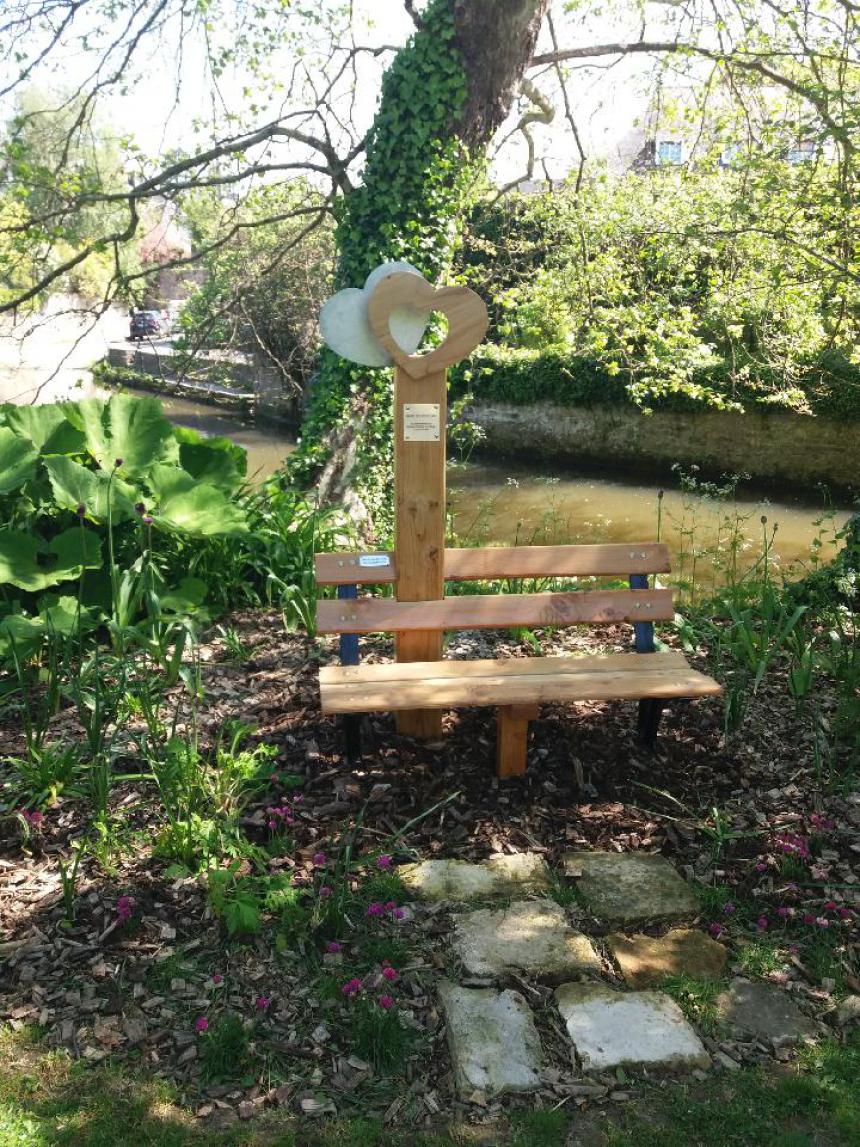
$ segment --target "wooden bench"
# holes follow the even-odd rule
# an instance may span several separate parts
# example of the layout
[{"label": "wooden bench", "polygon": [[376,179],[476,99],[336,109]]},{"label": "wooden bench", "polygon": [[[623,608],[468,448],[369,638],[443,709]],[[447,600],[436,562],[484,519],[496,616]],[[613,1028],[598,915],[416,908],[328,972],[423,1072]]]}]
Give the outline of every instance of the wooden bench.
[{"label": "wooden bench", "polygon": [[[674,609],[671,590],[649,587],[649,575],[669,571],[668,547],[657,543],[443,550],[444,581],[625,576],[630,589],[592,588],[580,591],[462,595],[422,601],[399,601],[389,597],[358,597],[358,586],[396,584],[398,574],[394,553],[351,554],[327,553],[316,555],[317,584],[337,587],[338,598],[318,601],[316,626],[321,634],[340,634],[342,667],[325,667],[319,672],[323,713],[352,715],[365,712],[421,713],[470,706],[498,706],[497,773],[500,777],[521,775],[526,769],[528,722],[537,717],[542,703],[613,699],[639,699],[638,735],[645,744],[653,745],[666,700],[714,695],[722,691],[717,682],[690,667],[681,652],[655,652],[654,622],[673,619]],[[633,624],[634,652],[601,655],[474,660],[412,660],[400,657],[395,664],[359,665],[358,635],[389,630],[399,635],[468,629],[613,624],[622,622]],[[347,727],[353,740],[357,735],[354,724]]]}]

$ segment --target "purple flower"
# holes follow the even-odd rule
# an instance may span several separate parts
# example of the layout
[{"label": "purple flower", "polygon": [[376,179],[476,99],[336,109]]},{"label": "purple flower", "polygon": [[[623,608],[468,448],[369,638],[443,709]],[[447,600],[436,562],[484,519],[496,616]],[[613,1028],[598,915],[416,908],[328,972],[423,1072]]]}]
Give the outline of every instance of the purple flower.
[{"label": "purple flower", "polygon": [[314,854],[312,858],[312,863],[317,867],[321,867],[325,866],[327,859],[325,852],[319,851]]},{"label": "purple flower", "polygon": [[86,514],[86,510],[85,505],[81,503],[77,507],[75,512],[78,517],[82,519]]},{"label": "purple flower", "polygon": [[318,894],[320,898],[325,899],[329,898],[332,894],[332,888],[324,885],[320,887]]},{"label": "purple flower", "polygon": [[269,1008],[271,1001],[268,997],[262,996],[258,996],[255,1002],[256,1009],[260,1011],[265,1011]]},{"label": "purple flower", "polygon": [[114,466],[117,469],[121,468],[123,464],[124,460],[120,457],[115,459]]},{"label": "purple flower", "polygon": [[804,924],[810,925],[815,923],[815,917],[813,913],[804,913],[803,920]]},{"label": "purple flower", "polygon": [[765,915],[761,915],[756,922],[756,927],[758,931],[763,931],[767,929],[769,923],[768,919]]},{"label": "purple flower", "polygon": [[392,855],[384,854],[378,857],[376,862],[378,867],[383,870],[389,870],[392,863]]},{"label": "purple flower", "polygon": [[812,813],[809,819],[812,827],[819,831],[826,831],[835,827],[835,822],[817,813]]},{"label": "purple flower", "polygon": [[44,816],[38,809],[31,812],[26,810],[22,810],[21,815],[23,818],[31,828],[39,828],[42,824],[44,820]]},{"label": "purple flower", "polygon": [[150,515],[144,515],[142,518],[142,523],[148,526],[153,524],[154,518]]},{"label": "purple flower", "polygon": [[212,981],[215,986],[220,986],[223,981],[223,976],[219,973],[214,973],[212,976]]},{"label": "purple flower", "polygon": [[789,907],[783,906],[777,907],[777,913],[781,918],[785,919],[792,915],[793,910]]},{"label": "purple flower", "polygon": [[392,982],[396,981],[398,977],[397,971],[392,966],[387,966],[382,968],[382,975],[387,981]]},{"label": "purple flower", "polygon": [[796,834],[784,833],[776,837],[776,845],[785,855],[794,856],[805,861],[810,855],[809,841],[804,837]]},{"label": "purple flower", "polygon": [[342,952],[342,946],[339,942],[335,941],[331,941],[326,944],[326,948],[327,952],[334,954]]},{"label": "purple flower", "polygon": [[853,912],[849,908],[843,907],[839,909],[839,916],[844,920],[849,920],[853,918]]},{"label": "purple flower", "polygon": [[398,907],[394,909],[392,914],[394,918],[398,920],[402,920],[405,916],[405,912],[403,908]]},{"label": "purple flower", "polygon": [[144,514],[146,510],[146,505],[142,502],[137,502],[134,507],[135,511],[140,515]]},{"label": "purple flower", "polygon": [[379,997],[379,1005],[384,1011],[389,1009],[394,1005],[394,1000],[392,996],[386,994]]},{"label": "purple flower", "polygon": [[821,916],[816,918],[815,922],[819,927],[824,928],[829,928],[831,922],[825,917]]},{"label": "purple flower", "polygon": [[358,978],[353,978],[343,985],[341,990],[344,995],[351,998],[357,995],[362,989],[362,981]]},{"label": "purple flower", "polygon": [[717,922],[710,923],[709,930],[710,934],[715,938],[719,938],[723,931],[723,925]]},{"label": "purple flower", "polygon": [[194,1028],[197,1033],[202,1033],[207,1031],[209,1027],[209,1020],[204,1016],[200,1016],[195,1022]]},{"label": "purple flower", "polygon": [[125,923],[132,917],[135,902],[131,896],[121,896],[117,902],[117,911],[118,921],[121,925]]},{"label": "purple flower", "polygon": [[735,906],[732,902],[728,902],[724,904],[723,909],[723,914],[729,915],[733,914],[736,910]]},{"label": "purple flower", "polygon": [[760,862],[755,865],[755,872],[762,873],[766,871],[768,867],[766,863]]},{"label": "purple flower", "polygon": [[370,917],[378,917],[383,915],[384,909],[382,904],[378,902],[373,902],[366,908],[366,915]]}]

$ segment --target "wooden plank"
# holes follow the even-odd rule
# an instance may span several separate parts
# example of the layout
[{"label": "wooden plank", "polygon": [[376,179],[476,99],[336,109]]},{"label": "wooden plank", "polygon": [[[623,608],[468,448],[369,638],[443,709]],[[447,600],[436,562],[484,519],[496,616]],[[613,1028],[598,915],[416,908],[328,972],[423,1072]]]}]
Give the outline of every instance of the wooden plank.
[{"label": "wooden plank", "polygon": [[[534,675],[581,675],[585,673],[615,673],[627,671],[671,672],[688,668],[686,657],[680,651],[663,651],[649,654],[625,653],[597,654],[472,660],[445,660],[433,665],[430,675],[434,678],[516,677]],[[422,681],[428,677],[428,665],[390,663],[366,664],[353,666],[322,666],[319,671],[319,681],[324,684],[360,684],[366,680],[376,683]]]},{"label": "wooden plank", "polygon": [[[398,603],[422,603],[411,611],[414,618],[425,607],[424,603],[444,596],[443,568],[445,543],[447,388],[444,370],[429,375],[418,383],[398,366],[395,370],[395,531],[397,560],[395,590]],[[426,662],[440,660],[442,651],[442,636],[436,627],[408,627],[408,631],[396,634],[396,655],[399,662]],[[429,739],[442,737],[442,721],[440,712],[429,710],[425,712],[400,712],[396,726],[401,734]],[[435,438],[413,439],[407,424],[407,408],[417,404],[434,411],[438,432]]]},{"label": "wooden plank", "polygon": [[529,721],[539,717],[539,705],[506,705],[499,708],[497,718],[496,773],[500,779],[524,775],[526,771]]},{"label": "wooden plank", "polygon": [[[716,681],[689,667],[572,674],[556,673],[491,676],[432,677],[435,666],[428,665],[424,680],[384,681],[374,682],[370,676],[360,683],[339,684],[321,681],[322,708],[325,713],[386,711],[417,707],[444,709],[466,706],[520,705],[595,700],[717,696],[722,690]],[[650,655],[638,655],[641,660]]]},{"label": "wooden plank", "polygon": [[321,553],[315,554],[315,572],[317,584],[337,586],[347,584],[383,584],[395,582],[395,564],[393,552],[374,551],[360,554],[343,552]]},{"label": "wooden plank", "polygon": [[[664,573],[670,570],[668,547],[662,543],[596,544],[592,545],[534,546],[445,549],[443,575],[446,580],[462,580],[594,576]],[[316,580],[319,585],[358,584],[383,584],[395,581],[395,558],[393,553],[375,552],[367,554],[325,553],[316,555]],[[381,566],[375,563],[386,558],[389,564]],[[362,565],[362,559],[373,564]]]},{"label": "wooden plank", "polygon": [[321,633],[370,633],[384,631],[403,633],[412,631],[508,628],[522,626],[562,626],[578,624],[671,620],[674,616],[671,590],[632,591],[628,590],[494,595],[470,595],[423,602],[405,601],[368,597],[351,602],[324,600],[317,603],[317,630]]}]

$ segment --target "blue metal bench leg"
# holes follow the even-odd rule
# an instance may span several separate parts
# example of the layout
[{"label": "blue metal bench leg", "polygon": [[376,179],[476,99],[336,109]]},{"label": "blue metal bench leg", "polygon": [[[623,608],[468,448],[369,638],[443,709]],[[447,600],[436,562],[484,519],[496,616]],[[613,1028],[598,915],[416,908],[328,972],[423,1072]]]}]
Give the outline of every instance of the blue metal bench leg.
[{"label": "blue metal bench leg", "polygon": [[[666,703],[661,699],[644,699],[639,701],[637,728],[637,737],[641,744],[651,750],[655,749],[659,726]],[[634,646],[637,653],[651,653],[655,651],[653,622],[648,622],[634,623]],[[634,574],[629,577],[630,589],[648,589],[648,575]]]},{"label": "blue metal bench leg", "polygon": [[[345,758],[348,763],[357,762],[361,757],[361,716],[357,714],[345,714],[342,719]],[[340,634],[340,656],[342,665],[358,665],[360,661],[358,634]],[[342,585],[337,588],[338,599],[354,600],[357,596],[357,585]]]}]

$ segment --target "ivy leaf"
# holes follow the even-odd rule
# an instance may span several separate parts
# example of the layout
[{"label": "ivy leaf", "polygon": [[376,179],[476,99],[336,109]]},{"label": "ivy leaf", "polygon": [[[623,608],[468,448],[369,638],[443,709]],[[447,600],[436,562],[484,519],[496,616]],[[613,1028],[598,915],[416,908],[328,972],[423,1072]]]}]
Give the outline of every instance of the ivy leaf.
[{"label": "ivy leaf", "polygon": [[76,512],[80,506],[84,507],[85,516],[92,521],[103,522],[107,520],[109,506],[113,523],[117,523],[134,515],[135,490],[115,475],[107,473],[103,470],[93,472],[70,458],[58,455],[45,457],[44,462],[50,479],[55,501],[62,508]]},{"label": "ivy leaf", "polygon": [[188,473],[170,466],[155,466],[147,480],[157,504],[157,510],[151,514],[157,523],[194,536],[233,535],[248,532],[244,511],[230,500],[223,491],[210,483],[200,482]]},{"label": "ivy leaf", "polygon": [[0,426],[0,494],[5,494],[18,489],[36,474],[37,452],[29,443],[5,426]]}]

